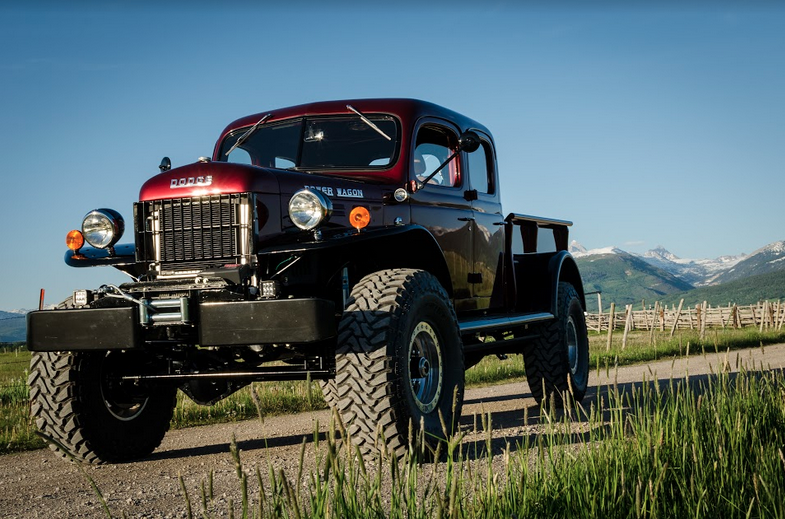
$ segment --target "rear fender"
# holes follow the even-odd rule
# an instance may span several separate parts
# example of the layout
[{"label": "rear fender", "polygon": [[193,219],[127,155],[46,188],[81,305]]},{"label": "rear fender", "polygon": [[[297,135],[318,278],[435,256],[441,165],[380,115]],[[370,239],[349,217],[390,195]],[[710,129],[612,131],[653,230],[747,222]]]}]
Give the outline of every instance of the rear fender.
[{"label": "rear fender", "polygon": [[558,316],[558,298],[559,282],[565,282],[572,284],[577,292],[584,310],[586,306],[585,296],[582,281],[577,264],[571,254],[566,251],[559,251],[549,260],[548,269],[551,281],[551,312],[554,316]]}]

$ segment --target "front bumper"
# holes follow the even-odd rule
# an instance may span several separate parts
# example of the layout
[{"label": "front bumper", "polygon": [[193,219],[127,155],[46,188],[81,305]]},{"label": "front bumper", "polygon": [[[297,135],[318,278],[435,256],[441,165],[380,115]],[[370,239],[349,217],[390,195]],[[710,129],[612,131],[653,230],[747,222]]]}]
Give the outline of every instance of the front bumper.
[{"label": "front bumper", "polygon": [[[304,344],[331,339],[337,334],[334,302],[324,299],[308,298],[273,300],[221,302],[202,302],[196,305],[196,316],[189,325],[174,323],[165,326],[195,326],[198,332],[198,343],[202,346],[234,346],[264,344]],[[30,351],[66,351],[132,349],[142,347],[145,343],[145,331],[149,328],[140,324],[139,308],[135,306],[114,308],[90,308],[34,311],[27,315],[27,344]]]}]

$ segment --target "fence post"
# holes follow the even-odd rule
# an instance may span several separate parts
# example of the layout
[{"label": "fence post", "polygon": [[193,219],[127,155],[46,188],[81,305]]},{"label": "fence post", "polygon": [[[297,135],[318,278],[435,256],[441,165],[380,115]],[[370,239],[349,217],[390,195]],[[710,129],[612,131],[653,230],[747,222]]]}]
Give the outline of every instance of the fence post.
[{"label": "fence post", "polygon": [[622,346],[622,350],[626,349],[626,344],[629,330],[632,324],[632,315],[633,305],[627,305],[626,310],[626,314],[625,327],[623,335]]},{"label": "fence post", "polygon": [[733,324],[734,328],[738,329],[741,327],[741,323],[738,306],[734,303],[732,312],[733,318]]},{"label": "fence post", "polygon": [[659,301],[656,301],[655,304],[652,319],[652,325],[650,329],[649,346],[653,343],[656,321],[659,308]]},{"label": "fence post", "polygon": [[609,320],[608,331],[608,338],[607,342],[606,351],[609,351],[611,346],[612,340],[613,330],[615,323],[615,303],[612,302],[610,308]]},{"label": "fence post", "polygon": [[601,293],[599,292],[597,293],[598,303],[598,313],[599,311],[597,330],[598,334],[601,333],[602,329],[603,314]]},{"label": "fence post", "polygon": [[680,301],[673,324],[673,325],[670,332],[670,337],[672,338],[674,334],[678,324],[683,305],[684,301],[683,297]]},{"label": "fence post", "polygon": [[701,308],[700,331],[700,339],[703,340],[705,339],[705,333],[707,313],[707,303],[705,300]]},{"label": "fence post", "polygon": [[641,303],[642,305],[642,312],[644,323],[647,331],[649,328],[649,317],[646,308],[645,303],[645,299],[642,299]]}]

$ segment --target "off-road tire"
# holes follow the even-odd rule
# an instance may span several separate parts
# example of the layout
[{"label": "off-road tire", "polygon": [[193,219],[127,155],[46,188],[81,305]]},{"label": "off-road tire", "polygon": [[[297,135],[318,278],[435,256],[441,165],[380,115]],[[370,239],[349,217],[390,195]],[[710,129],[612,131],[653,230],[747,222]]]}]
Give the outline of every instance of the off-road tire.
[{"label": "off-road tire", "polygon": [[338,398],[337,407],[352,439],[364,454],[386,452],[399,458],[409,450],[410,438],[415,442],[421,426],[424,430],[424,444],[434,449],[437,443],[456,430],[462,406],[464,387],[464,358],[455,312],[446,292],[433,275],[424,271],[410,269],[381,270],[364,277],[354,287],[339,328],[335,386]]},{"label": "off-road tire", "polygon": [[337,407],[338,400],[338,396],[335,379],[330,379],[328,380],[319,380],[319,384],[323,393],[324,399],[327,405],[331,408]]},{"label": "off-road tire", "polygon": [[564,395],[571,394],[574,401],[579,402],[583,399],[588,385],[589,363],[588,339],[583,306],[576,290],[571,283],[560,282],[558,290],[557,318],[542,326],[540,338],[524,350],[524,362],[528,385],[533,396],[538,403],[552,400],[556,406],[564,406]]},{"label": "off-road tire", "polygon": [[[176,387],[160,386],[145,396],[137,392],[131,397],[117,398],[116,382],[110,382],[115,366],[128,363],[127,354],[116,352],[88,352],[72,353],[44,352],[33,353],[28,383],[30,387],[31,415],[40,431],[60,444],[76,460],[90,463],[125,462],[148,456],[158,447],[169,427],[176,401]],[[50,447],[61,455],[66,456],[56,444],[50,442]]]}]

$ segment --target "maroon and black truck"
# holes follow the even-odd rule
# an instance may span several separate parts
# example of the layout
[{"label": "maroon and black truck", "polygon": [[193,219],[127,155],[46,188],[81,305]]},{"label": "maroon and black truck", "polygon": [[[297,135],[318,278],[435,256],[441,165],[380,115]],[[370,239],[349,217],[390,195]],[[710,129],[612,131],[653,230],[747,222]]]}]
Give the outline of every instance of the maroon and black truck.
[{"label": "maroon and black truck", "polygon": [[223,130],[210,157],[175,169],[165,157],[159,173],[145,182],[133,207],[131,239],[120,244],[126,224],[119,213],[108,208],[89,211],[79,230],[68,233],[65,263],[75,267],[110,265],[130,276],[126,283],[76,291],[55,309],[31,312],[28,317],[28,347],[33,353],[30,372],[31,412],[39,429],[77,459],[89,462],[120,462],[147,456],[159,445],[170,424],[178,389],[199,404],[210,405],[254,381],[289,379],[317,380],[363,453],[376,451],[379,437],[398,456],[408,448],[410,426],[422,430],[433,445],[458,426],[463,398],[465,370],[487,355],[523,354],[530,391],[537,400],[583,399],[588,379],[588,344],[584,316],[585,300],[579,270],[567,250],[569,221],[503,213],[493,136],[482,124],[435,104],[411,99],[364,99],[314,103],[264,112],[236,120]]}]

